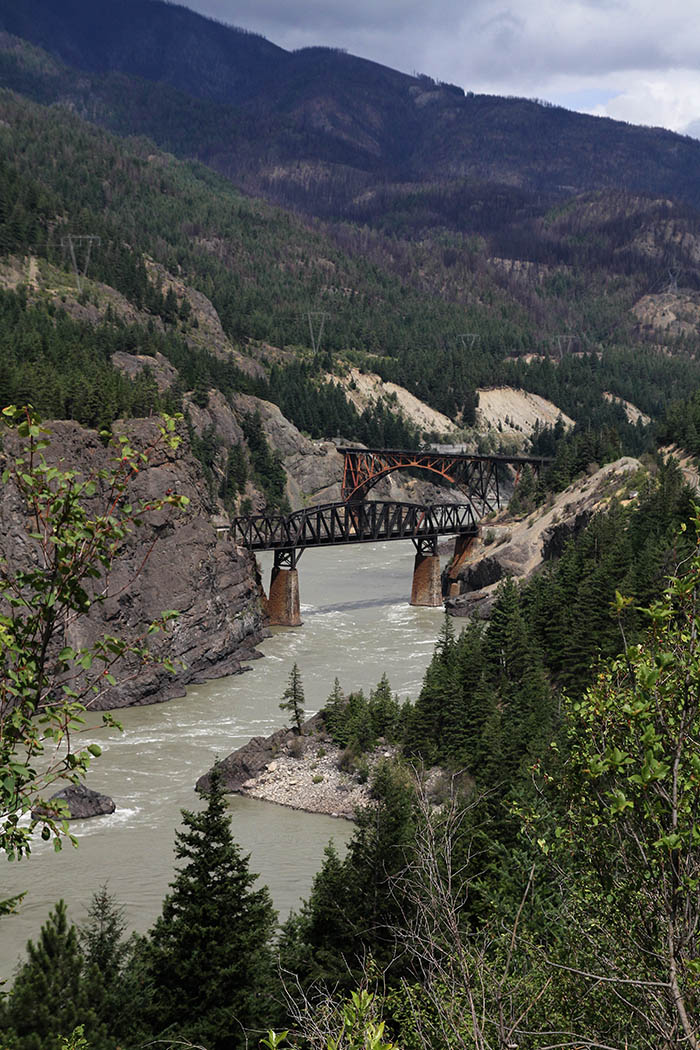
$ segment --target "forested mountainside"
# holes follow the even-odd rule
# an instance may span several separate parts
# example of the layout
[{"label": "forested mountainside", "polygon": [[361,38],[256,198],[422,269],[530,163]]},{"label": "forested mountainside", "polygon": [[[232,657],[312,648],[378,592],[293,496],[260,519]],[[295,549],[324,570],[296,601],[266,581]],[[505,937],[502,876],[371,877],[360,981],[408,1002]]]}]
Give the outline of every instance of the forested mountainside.
[{"label": "forested mountainside", "polygon": [[22,4],[1,0],[0,28],[45,49],[81,74],[71,76],[54,62],[42,63],[30,55],[4,55],[3,80],[9,86],[33,91],[44,100],[64,98],[95,119],[121,132],[148,134],[164,147],[204,160],[253,191],[327,215],[343,213],[360,218],[373,210],[363,198],[385,184],[406,183],[398,195],[422,198],[418,213],[435,210],[444,223],[464,199],[478,206],[479,181],[502,185],[511,212],[587,190],[625,186],[638,192],[675,197],[697,204],[700,143],[663,130],[635,127],[521,99],[477,95],[424,76],[409,76],[333,49],[309,48],[290,53],[257,36],[206,19],[185,8],[152,0],[104,0],[98,6],[86,0],[36,0]]},{"label": "forested mountainside", "polygon": [[[356,365],[399,383],[461,424],[473,423],[477,388],[502,383],[542,394],[577,421],[630,433],[630,451],[640,451],[622,405],[607,398],[624,398],[655,419],[697,383],[698,222],[688,207],[617,192],[573,198],[525,227],[473,236],[447,232],[405,239],[350,224],[319,226],[251,199],[201,165],[174,160],[144,140],[122,140],[96,128],[62,107],[42,107],[7,91],[1,96],[0,247],[7,258],[34,257],[46,269],[41,295],[15,266],[6,280],[8,319],[21,313],[33,352],[4,343],[6,395],[10,400],[78,367],[59,347],[79,328],[92,367],[82,371],[97,378],[113,352],[164,353],[180,373],[182,390],[208,387],[254,394],[274,401],[312,437],[340,435],[374,443],[405,444],[417,440],[384,403],[365,423],[325,377]],[[70,307],[71,325],[63,328],[49,315],[75,287],[66,235],[98,235],[79,309]],[[42,404],[43,410],[97,425],[106,416],[145,410],[102,399],[99,419],[79,408],[79,400],[57,393]],[[326,314],[320,351],[313,353],[308,314]],[[197,294],[214,327],[204,327],[194,305]],[[120,309],[103,289],[115,290],[130,307]],[[524,238],[540,263],[520,258]],[[40,366],[44,354],[53,354],[51,370]],[[670,268],[679,290],[668,291]],[[96,324],[102,329],[97,341],[89,333]],[[153,391],[145,407],[159,406]]]}]

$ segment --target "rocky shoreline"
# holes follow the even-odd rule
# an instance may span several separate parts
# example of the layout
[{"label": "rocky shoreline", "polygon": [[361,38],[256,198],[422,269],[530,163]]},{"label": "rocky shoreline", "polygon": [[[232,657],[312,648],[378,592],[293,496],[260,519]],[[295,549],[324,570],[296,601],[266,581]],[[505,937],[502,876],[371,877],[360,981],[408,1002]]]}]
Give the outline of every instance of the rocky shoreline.
[{"label": "rocky shoreline", "polygon": [[[353,820],[357,810],[370,803],[369,781],[372,769],[384,759],[394,757],[394,751],[388,746],[378,748],[363,757],[358,769],[344,757],[344,751],[333,744],[325,729],[321,712],[303,724],[301,732],[284,728],[266,737],[255,737],[228,756],[219,764],[225,791],[263,800],[299,810]],[[197,791],[207,792],[211,770],[198,779]]]}]

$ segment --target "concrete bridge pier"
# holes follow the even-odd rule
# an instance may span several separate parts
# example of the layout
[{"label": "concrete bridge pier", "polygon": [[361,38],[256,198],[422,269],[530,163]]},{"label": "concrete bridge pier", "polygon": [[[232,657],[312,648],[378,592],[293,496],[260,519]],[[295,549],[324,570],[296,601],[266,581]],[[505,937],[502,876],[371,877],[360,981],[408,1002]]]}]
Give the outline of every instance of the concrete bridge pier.
[{"label": "concrete bridge pier", "polygon": [[481,528],[477,527],[474,533],[470,534],[456,535],[453,556],[446,570],[445,592],[448,597],[456,596],[460,593],[458,575],[465,561],[470,557],[475,545],[481,540]]},{"label": "concrete bridge pier", "polygon": [[437,536],[413,540],[416,551],[410,605],[417,606],[438,607],[442,605],[442,595],[440,561],[437,549]]},{"label": "concrete bridge pier", "polygon": [[289,626],[301,626],[298,574],[296,566],[302,550],[276,550],[271,575],[269,595],[267,602],[267,611],[270,625]]}]

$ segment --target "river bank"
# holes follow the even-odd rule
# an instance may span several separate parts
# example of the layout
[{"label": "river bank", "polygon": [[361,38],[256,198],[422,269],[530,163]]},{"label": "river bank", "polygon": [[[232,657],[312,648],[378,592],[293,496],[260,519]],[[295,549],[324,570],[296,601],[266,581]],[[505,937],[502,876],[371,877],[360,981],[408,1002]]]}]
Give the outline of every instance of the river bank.
[{"label": "river bank", "polygon": [[[318,739],[306,741],[305,753],[299,757],[284,755],[272,760],[258,776],[245,782],[239,792],[243,795],[310,813],[324,814],[335,818],[354,819],[356,810],[368,804],[370,800],[368,781],[363,772],[360,776],[356,770],[343,771],[340,767],[343,751]],[[381,753],[369,759],[369,768],[381,758]]]},{"label": "river bank", "polygon": [[[266,737],[255,737],[217,764],[222,778],[225,791],[306,812],[351,820],[355,818],[356,811],[370,803],[370,777],[376,766],[384,760],[395,757],[395,748],[381,744],[357,760],[343,749],[334,744],[326,730],[321,711],[303,724],[300,732],[283,727]],[[207,792],[211,770],[197,780],[196,790]]]}]

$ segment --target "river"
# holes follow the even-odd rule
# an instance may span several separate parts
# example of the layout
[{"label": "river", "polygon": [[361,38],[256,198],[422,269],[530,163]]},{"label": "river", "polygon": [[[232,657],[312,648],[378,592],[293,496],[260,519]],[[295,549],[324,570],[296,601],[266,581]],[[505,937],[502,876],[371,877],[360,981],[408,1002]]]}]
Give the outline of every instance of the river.
[{"label": "river", "polygon": [[[79,842],[78,850],[67,844],[59,855],[48,845],[38,841],[31,856],[18,864],[4,864],[1,896],[28,890],[18,915],[0,921],[0,976],[10,976],[30,937],[35,939],[54,901],[65,898],[72,921],[83,922],[93,891],[104,883],[124,906],[128,928],[144,932],[156,918],[173,873],[173,841],[182,808],[198,808],[193,785],[204,770],[255,735],[267,735],[284,723],[278,705],[294,661],[301,669],[308,715],[322,707],[337,675],[344,689],[371,689],[385,672],[399,697],[416,697],[440,627],[443,610],[409,607],[414,548],[410,541],[306,551],[299,564],[302,628],[276,628],[259,648],[265,658],[252,662],[247,672],[188,689],[187,696],[161,704],[116,711],[124,730],[89,730],[85,743],[96,740],[104,750],[89,774],[87,785],[113,797],[118,807],[115,814],[70,825]],[[230,796],[233,835],[251,857],[251,867],[268,886],[282,918],[306,895],[331,837],[340,849],[352,834],[351,822],[291,810],[261,801]],[[269,582],[271,555],[259,558],[265,584]]]}]

